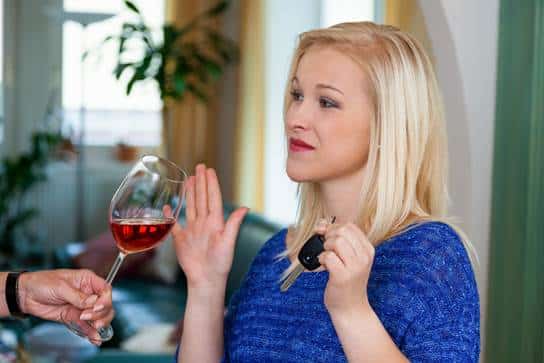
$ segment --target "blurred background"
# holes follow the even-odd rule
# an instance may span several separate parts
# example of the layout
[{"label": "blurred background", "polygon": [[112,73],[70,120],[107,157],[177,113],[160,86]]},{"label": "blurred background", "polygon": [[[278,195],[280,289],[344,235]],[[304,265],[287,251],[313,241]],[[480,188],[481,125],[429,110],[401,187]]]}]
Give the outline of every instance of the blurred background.
[{"label": "blurred background", "polygon": [[[108,207],[114,191],[139,155],[150,152],[163,154],[191,173],[199,161],[217,169],[227,207],[246,205],[253,210],[241,233],[230,290],[234,290],[262,239],[293,220],[296,210],[296,187],[284,173],[282,102],[290,58],[299,32],[341,22],[366,20],[395,25],[417,37],[432,57],[444,96],[450,152],[451,211],[473,242],[480,262],[475,269],[481,300],[483,361],[544,362],[543,343],[544,280],[538,268],[543,257],[544,224],[543,153],[544,41],[544,6],[541,1],[469,0],[236,0],[225,2],[210,0],[0,0],[0,175],[0,264],[4,270],[20,268],[86,267],[105,275],[117,251],[108,230]],[[154,251],[134,257],[125,266],[114,294],[117,311],[116,338],[98,352],[93,350],[91,361],[169,361],[174,344],[168,340],[183,314],[184,284],[168,241]],[[39,321],[22,323],[5,320],[3,327],[17,332],[19,351],[30,352],[29,336],[40,342]],[[72,361],[89,359],[81,354]],[[67,338],[65,350],[73,343]]]}]

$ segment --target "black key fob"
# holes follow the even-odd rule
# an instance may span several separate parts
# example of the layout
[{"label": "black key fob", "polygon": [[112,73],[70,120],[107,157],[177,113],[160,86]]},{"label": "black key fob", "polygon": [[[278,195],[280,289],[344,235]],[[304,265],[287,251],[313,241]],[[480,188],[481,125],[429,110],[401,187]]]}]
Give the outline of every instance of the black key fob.
[{"label": "black key fob", "polygon": [[324,250],[323,245],[325,241],[324,236],[319,234],[315,234],[308,239],[300,251],[298,255],[298,259],[302,266],[304,266],[307,270],[312,271],[316,269],[322,265],[318,262],[318,257]]}]

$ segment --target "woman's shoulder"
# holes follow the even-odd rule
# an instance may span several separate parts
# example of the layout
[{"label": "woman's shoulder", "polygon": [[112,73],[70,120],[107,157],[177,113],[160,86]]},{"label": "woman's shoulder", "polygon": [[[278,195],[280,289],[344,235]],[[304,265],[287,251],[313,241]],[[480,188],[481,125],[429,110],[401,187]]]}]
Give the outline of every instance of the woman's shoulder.
[{"label": "woman's shoulder", "polygon": [[451,303],[456,300],[456,294],[466,301],[466,299],[477,302],[478,296],[476,281],[470,260],[461,236],[449,224],[434,221],[415,224],[378,246],[376,253],[374,271],[378,276],[388,276],[421,297],[432,299],[438,294],[451,296],[447,299]]},{"label": "woman's shoulder", "polygon": [[418,260],[426,264],[433,261],[437,255],[443,254],[447,254],[454,258],[459,262],[470,264],[470,260],[463,240],[453,227],[446,223],[437,221],[425,221],[427,222],[414,223],[399,233],[380,244],[377,249],[381,252],[390,253],[406,256],[418,256]]}]

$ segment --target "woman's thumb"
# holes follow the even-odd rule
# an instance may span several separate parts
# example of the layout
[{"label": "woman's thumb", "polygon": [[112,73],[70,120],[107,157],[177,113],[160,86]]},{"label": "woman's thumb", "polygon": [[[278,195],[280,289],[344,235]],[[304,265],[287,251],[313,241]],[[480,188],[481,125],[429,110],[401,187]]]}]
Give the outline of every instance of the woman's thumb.
[{"label": "woman's thumb", "polygon": [[249,210],[250,209],[246,207],[242,207],[235,210],[229,217],[226,223],[224,231],[224,237],[226,241],[233,243],[236,239],[239,229],[243,219]]}]

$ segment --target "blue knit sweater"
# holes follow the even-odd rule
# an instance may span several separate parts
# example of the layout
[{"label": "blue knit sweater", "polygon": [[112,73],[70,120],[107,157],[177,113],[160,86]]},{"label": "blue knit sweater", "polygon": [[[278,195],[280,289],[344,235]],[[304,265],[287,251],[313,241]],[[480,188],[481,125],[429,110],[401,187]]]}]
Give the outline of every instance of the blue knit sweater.
[{"label": "blue knit sweater", "polygon": [[[374,261],[369,279],[367,292],[370,303],[382,323],[395,343],[411,362],[478,362],[480,346],[479,325],[479,299],[474,275],[466,252],[457,234],[446,224],[433,222],[421,224],[382,243],[376,248]],[[289,264],[287,259],[276,259],[277,255],[285,250],[286,230],[282,230],[265,244],[255,259],[240,289],[231,299],[225,321],[224,338],[225,354],[221,362],[239,363],[244,362],[347,362],[346,358],[324,303],[324,292],[328,279],[328,271],[303,273],[286,293],[279,290],[279,277]]]}]

